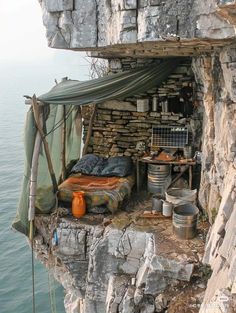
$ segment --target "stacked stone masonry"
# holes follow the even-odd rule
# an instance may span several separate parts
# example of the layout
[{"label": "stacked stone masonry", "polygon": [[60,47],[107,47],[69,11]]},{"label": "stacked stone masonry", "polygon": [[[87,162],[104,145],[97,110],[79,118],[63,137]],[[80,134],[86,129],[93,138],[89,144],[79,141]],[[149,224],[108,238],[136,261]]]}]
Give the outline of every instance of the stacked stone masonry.
[{"label": "stacked stone masonry", "polygon": [[[106,102],[97,106],[96,115],[93,125],[93,131],[88,150],[89,153],[94,153],[105,157],[119,155],[131,156],[134,160],[143,155],[145,151],[149,151],[151,146],[152,128],[156,126],[163,125],[188,126],[190,133],[193,134],[193,145],[197,151],[199,147],[199,143],[201,136],[201,123],[202,117],[200,97],[203,95],[199,92],[197,92],[198,88],[195,83],[189,60],[185,60],[159,87],[149,91],[141,96],[149,99],[149,111],[145,112],[137,112],[137,100],[135,97],[127,99],[127,101],[119,101],[115,100]],[[182,88],[188,86],[194,89],[194,98],[199,106],[194,112],[192,116],[188,118],[184,118],[182,113],[164,112],[160,112],[162,108],[158,108],[159,112],[153,112],[152,108],[153,94],[157,97],[159,102],[163,99],[181,99],[181,92]],[[111,62],[113,72],[125,69],[129,69],[128,66],[133,68],[143,64],[138,60],[122,59]],[[84,135],[86,138],[90,115],[86,115],[84,119],[85,130]]]}]

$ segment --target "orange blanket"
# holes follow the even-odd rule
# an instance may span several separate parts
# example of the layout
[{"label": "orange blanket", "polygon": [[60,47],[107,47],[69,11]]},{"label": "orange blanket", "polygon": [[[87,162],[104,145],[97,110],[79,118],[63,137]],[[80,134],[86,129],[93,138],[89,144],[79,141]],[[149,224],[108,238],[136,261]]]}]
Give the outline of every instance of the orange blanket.
[{"label": "orange blanket", "polygon": [[81,175],[77,177],[75,176],[70,177],[64,182],[60,185],[60,189],[63,189],[63,187],[66,187],[66,189],[73,190],[75,189],[78,190],[80,189],[85,191],[100,190],[111,190],[117,188],[118,184],[121,183],[122,178],[116,177],[101,177],[93,176]]}]

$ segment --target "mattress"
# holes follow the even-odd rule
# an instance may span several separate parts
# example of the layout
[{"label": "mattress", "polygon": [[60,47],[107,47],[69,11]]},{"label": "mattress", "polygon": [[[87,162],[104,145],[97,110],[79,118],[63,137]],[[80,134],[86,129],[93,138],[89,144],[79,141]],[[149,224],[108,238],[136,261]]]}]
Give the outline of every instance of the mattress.
[{"label": "mattress", "polygon": [[79,174],[75,174],[66,179],[63,183],[59,185],[59,191],[58,196],[59,200],[67,203],[71,203],[74,190],[75,191],[85,191],[85,197],[86,205],[88,209],[98,206],[105,206],[113,213],[118,210],[119,206],[123,201],[125,197],[129,197],[135,180],[133,175],[125,177],[102,177],[83,175]]}]

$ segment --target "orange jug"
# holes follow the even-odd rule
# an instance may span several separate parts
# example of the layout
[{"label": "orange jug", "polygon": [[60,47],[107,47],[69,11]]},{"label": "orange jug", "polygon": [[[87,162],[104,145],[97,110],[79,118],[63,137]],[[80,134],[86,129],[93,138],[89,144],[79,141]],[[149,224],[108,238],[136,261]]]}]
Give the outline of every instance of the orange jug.
[{"label": "orange jug", "polygon": [[72,207],[72,215],[77,218],[79,218],[86,214],[86,203],[84,197],[84,192],[82,191],[76,191],[78,192],[73,192]]}]

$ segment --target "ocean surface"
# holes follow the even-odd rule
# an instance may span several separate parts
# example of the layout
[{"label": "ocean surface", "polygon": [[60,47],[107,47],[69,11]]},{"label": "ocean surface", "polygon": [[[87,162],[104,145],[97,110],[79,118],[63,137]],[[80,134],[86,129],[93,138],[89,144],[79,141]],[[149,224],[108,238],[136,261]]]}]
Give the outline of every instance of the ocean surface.
[{"label": "ocean surface", "polygon": [[[88,75],[88,65],[85,61],[77,60],[73,63],[71,57],[67,64],[68,54],[64,58],[62,53],[59,58],[48,60],[42,63],[22,64],[0,64],[1,75],[0,78],[0,114],[1,118],[0,125],[0,313],[28,313],[32,312],[32,289],[31,266],[31,251],[24,236],[10,228],[16,212],[20,192],[24,161],[23,132],[25,114],[28,108],[24,103],[24,98],[21,96],[25,94],[31,95],[35,93],[39,95],[48,91],[54,84],[54,79],[60,79],[65,76],[76,79],[87,79]],[[36,313],[45,313],[52,312],[50,304],[48,276],[47,270],[38,262],[35,262]],[[63,289],[58,283],[54,282],[53,286],[55,294],[57,313],[65,313],[63,303],[64,293]]]}]

